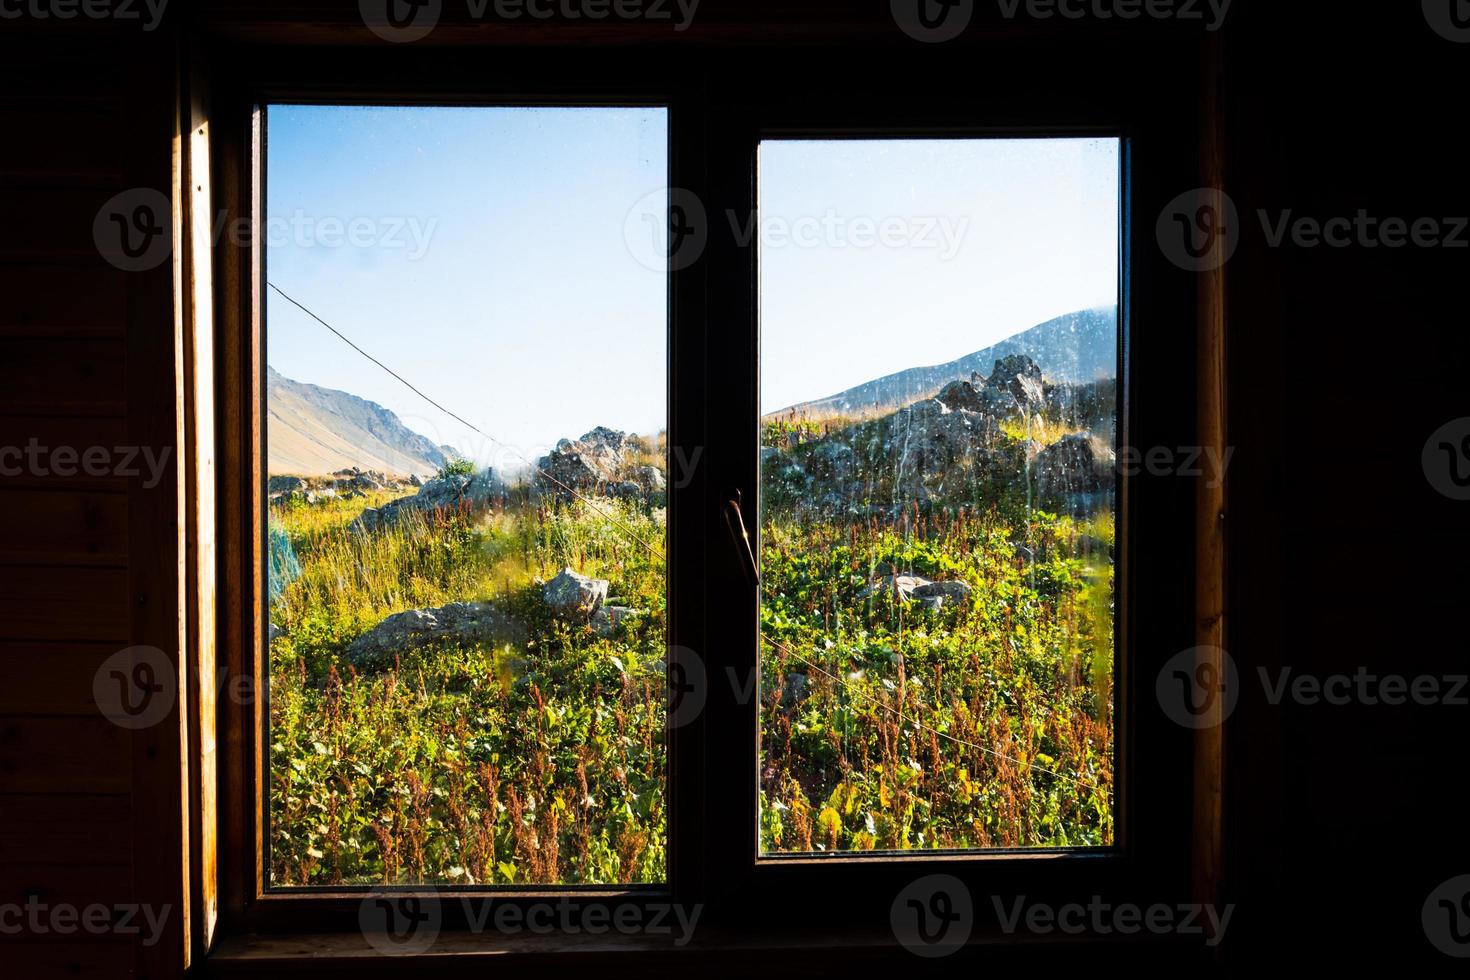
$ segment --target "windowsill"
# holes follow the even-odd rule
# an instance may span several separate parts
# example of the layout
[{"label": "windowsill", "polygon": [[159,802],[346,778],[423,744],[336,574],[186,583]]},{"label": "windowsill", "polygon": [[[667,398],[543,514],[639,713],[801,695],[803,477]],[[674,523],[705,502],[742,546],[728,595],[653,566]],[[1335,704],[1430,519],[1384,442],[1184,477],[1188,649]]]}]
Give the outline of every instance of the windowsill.
[{"label": "windowsill", "polygon": [[718,974],[738,965],[778,964],[787,969],[803,963],[818,969],[848,962],[871,965],[879,960],[919,967],[932,964],[940,972],[981,952],[1003,958],[1007,949],[1024,949],[1029,962],[1045,949],[1063,960],[1079,954],[1094,958],[1102,950],[1116,950],[1131,963],[1166,962],[1198,968],[1209,964],[1211,951],[1177,937],[1144,936],[985,933],[973,935],[963,948],[943,957],[923,958],[904,949],[886,929],[765,930],[758,934],[737,930],[700,928],[693,940],[676,946],[670,938],[620,935],[514,934],[451,932],[440,933],[429,952],[415,956],[386,955],[373,948],[361,933],[246,935],[225,936],[208,958],[209,976],[286,976],[350,970],[355,977],[421,975],[431,964],[437,977],[493,968],[524,966],[557,976],[555,971],[598,965],[622,968],[677,961],[682,969],[707,967]]}]

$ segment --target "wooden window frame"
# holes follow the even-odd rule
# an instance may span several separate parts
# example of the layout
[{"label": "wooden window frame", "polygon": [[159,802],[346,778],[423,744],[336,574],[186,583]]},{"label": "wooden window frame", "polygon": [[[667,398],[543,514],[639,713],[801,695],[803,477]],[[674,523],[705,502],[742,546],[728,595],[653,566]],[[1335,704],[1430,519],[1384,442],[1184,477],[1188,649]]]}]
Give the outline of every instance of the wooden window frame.
[{"label": "wooden window frame", "polygon": [[[671,488],[669,510],[669,643],[700,652],[709,684],[705,711],[669,734],[669,880],[660,888],[435,888],[430,896],[472,895],[522,905],[571,895],[584,902],[701,904],[708,928],[736,947],[757,933],[830,946],[834,929],[861,948],[888,931],[889,902],[904,884],[924,874],[954,874],[968,885],[977,904],[977,941],[1023,941],[988,929],[988,896],[1026,895],[1030,901],[1207,901],[1219,893],[1221,735],[1173,727],[1153,703],[1153,677],[1165,659],[1222,632],[1223,498],[1185,480],[1121,480],[1115,683],[1115,846],[1103,851],[971,852],[839,859],[757,856],[758,700],[743,705],[721,677],[749,677],[758,657],[755,596],[731,547],[721,505],[737,489],[753,499],[758,463],[756,252],[719,233],[724,212],[755,213],[754,150],[765,136],[1118,136],[1124,163],[1120,312],[1120,446],[1223,445],[1223,279],[1172,269],[1153,243],[1153,216],[1177,193],[1218,178],[1219,146],[1180,118],[1213,132],[1213,47],[1176,44],[1177,85],[1159,85],[1112,50],[1068,44],[1065,55],[1079,59],[1057,80],[1020,91],[1004,83],[1031,56],[1063,50],[1047,41],[997,43],[982,66],[926,67],[917,50],[882,90],[802,73],[777,85],[727,73],[749,53],[631,55],[628,50],[495,49],[489,65],[482,50],[308,49],[256,37],[251,42],[206,43],[200,57],[210,94],[208,155],[218,219],[262,221],[263,135],[255,108],[273,102],[457,105],[660,105],[668,107],[670,186],[691,190],[705,202],[712,229],[703,259],[670,275],[669,445],[702,459],[686,486]],[[194,821],[219,859],[212,878],[200,861],[190,870],[196,895],[219,893],[219,936],[354,933],[363,889],[266,890],[263,883],[265,698],[237,696],[242,687],[264,693],[263,622],[263,293],[259,245],[222,236],[214,245],[218,451],[219,667],[216,732],[219,749],[218,817],[195,806]],[[452,935],[466,926],[453,900],[445,904],[444,932]],[[461,951],[494,944],[490,935],[451,943]],[[1005,93],[978,102],[973,91]]]}]

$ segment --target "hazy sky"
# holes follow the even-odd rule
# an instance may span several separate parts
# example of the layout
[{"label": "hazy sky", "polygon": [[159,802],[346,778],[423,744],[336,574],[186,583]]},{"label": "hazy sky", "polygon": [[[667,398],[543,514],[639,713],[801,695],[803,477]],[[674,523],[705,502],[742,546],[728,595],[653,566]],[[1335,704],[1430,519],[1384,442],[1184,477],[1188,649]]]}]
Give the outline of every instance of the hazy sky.
[{"label": "hazy sky", "polygon": [[[432,396],[528,458],[599,425],[651,434],[666,422],[666,290],[644,215],[666,186],[666,112],[661,109],[423,109],[272,106],[268,113],[266,265],[269,279]],[[1118,153],[1115,140],[969,141],[787,141],[763,144],[760,160],[761,218],[708,214],[709,235],[749,235],[759,243],[762,265],[763,411],[822,396],[901,368],[950,360],[1065,312],[1116,302]],[[514,458],[433,408],[271,291],[267,293],[267,361],[287,377],[357,394],[394,410],[409,427],[489,463],[513,469]]]}]

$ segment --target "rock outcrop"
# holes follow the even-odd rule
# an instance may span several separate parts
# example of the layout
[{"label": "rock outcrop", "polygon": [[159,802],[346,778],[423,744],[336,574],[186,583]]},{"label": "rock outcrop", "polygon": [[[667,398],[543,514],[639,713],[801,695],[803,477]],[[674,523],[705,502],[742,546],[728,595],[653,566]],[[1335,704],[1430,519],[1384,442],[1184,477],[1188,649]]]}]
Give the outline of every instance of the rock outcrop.
[{"label": "rock outcrop", "polygon": [[487,469],[473,475],[452,474],[427,481],[415,495],[396,499],[381,507],[364,510],[349,526],[352,530],[370,532],[393,526],[407,514],[416,513],[428,516],[464,511],[477,512],[486,509],[505,495],[506,487],[491,469]]},{"label": "rock outcrop", "polygon": [[359,637],[348,647],[347,657],[354,666],[367,669],[383,667],[391,663],[394,656],[436,643],[481,644],[523,644],[527,636],[524,626],[512,618],[503,610],[490,602],[455,602],[439,608],[409,610],[388,617]]}]

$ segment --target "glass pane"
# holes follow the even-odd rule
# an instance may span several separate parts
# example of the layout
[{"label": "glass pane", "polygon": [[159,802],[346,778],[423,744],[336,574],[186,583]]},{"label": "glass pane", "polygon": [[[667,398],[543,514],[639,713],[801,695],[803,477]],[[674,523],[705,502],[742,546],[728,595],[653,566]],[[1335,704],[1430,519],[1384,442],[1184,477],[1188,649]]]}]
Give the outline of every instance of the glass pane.
[{"label": "glass pane", "polygon": [[1119,145],[1115,139],[766,141],[759,153],[761,361],[761,691],[760,846],[762,853],[1103,846],[1113,843],[1114,491],[1118,341]]},{"label": "glass pane", "polygon": [[653,883],[665,879],[665,561],[666,272],[631,254],[624,231],[629,206],[667,185],[666,111],[654,108],[382,108],[272,106],[269,111],[267,406],[269,613],[268,880],[277,887],[423,882],[466,885]]}]

